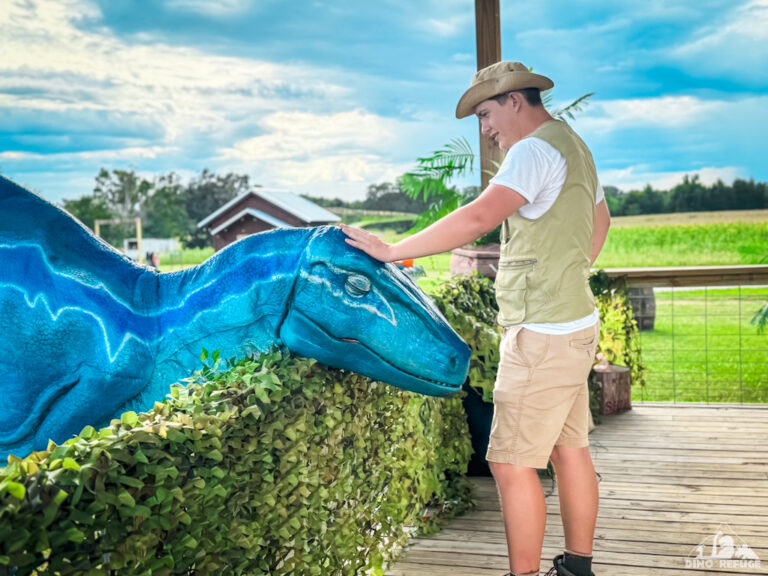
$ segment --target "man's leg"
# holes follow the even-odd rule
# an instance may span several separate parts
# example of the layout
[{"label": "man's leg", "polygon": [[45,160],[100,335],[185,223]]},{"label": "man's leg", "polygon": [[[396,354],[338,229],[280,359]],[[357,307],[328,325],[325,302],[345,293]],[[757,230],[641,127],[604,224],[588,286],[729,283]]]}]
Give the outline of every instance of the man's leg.
[{"label": "man's leg", "polygon": [[536,573],[539,567],[546,520],[546,506],[542,488],[535,468],[514,465],[490,461],[489,466],[498,487],[508,547],[510,571],[514,574],[525,574]]},{"label": "man's leg", "polygon": [[596,475],[588,447],[555,446],[550,457],[556,472],[561,514],[564,529],[566,550],[572,553],[585,556],[591,555],[598,508],[599,493]]}]

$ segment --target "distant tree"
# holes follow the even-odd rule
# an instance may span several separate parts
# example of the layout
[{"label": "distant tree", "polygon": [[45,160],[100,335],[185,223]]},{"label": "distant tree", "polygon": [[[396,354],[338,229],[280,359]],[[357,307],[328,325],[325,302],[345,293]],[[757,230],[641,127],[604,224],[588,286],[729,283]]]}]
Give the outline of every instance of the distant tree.
[{"label": "distant tree", "polygon": [[93,196],[84,196],[74,200],[63,200],[62,204],[65,210],[84,224],[93,230],[95,220],[100,219],[111,219],[116,216],[109,208],[103,198],[97,198]]},{"label": "distant tree", "polygon": [[369,185],[366,198],[362,205],[363,209],[395,211],[415,213],[417,214],[422,212],[428,208],[427,202],[420,198],[413,198],[405,194],[398,183],[384,182],[382,183]]},{"label": "distant tree", "polygon": [[721,179],[709,186],[701,183],[698,175],[689,176],[685,175],[682,182],[668,191],[655,190],[648,184],[643,190],[624,193],[612,186],[605,186],[607,202],[611,213],[616,216],[640,214],[649,214],[679,212],[726,210],[743,210],[768,208],[768,184],[751,180],[735,179],[732,185],[725,184]]},{"label": "distant tree", "polygon": [[619,216],[623,215],[623,205],[625,196],[623,192],[614,186],[605,185],[607,186],[603,186],[607,205],[610,213],[614,216]]},{"label": "distant tree", "polygon": [[185,189],[175,173],[170,173],[156,179],[152,193],[145,202],[142,210],[144,226],[144,232],[147,237],[166,238],[183,238],[191,232],[195,224],[188,215],[186,206]]},{"label": "distant tree", "polygon": [[94,198],[102,199],[113,213],[122,218],[133,218],[140,217],[143,204],[151,195],[153,188],[153,183],[139,176],[132,170],[113,170],[109,172],[102,168],[97,176],[94,191]]},{"label": "distant tree", "polygon": [[231,173],[221,176],[204,169],[199,177],[190,181],[185,191],[185,205],[186,211],[192,223],[188,232],[184,239],[184,244],[189,248],[212,246],[212,240],[209,231],[196,228],[199,222],[226,203],[250,188],[249,177],[245,175],[239,175]]},{"label": "distant tree", "polygon": [[733,183],[733,194],[734,202],[743,209],[761,209],[768,208],[768,184],[761,182],[756,183],[753,179],[748,180],[736,179]]},{"label": "distant tree", "polygon": [[666,192],[654,190],[649,184],[641,191],[632,191],[624,195],[622,206],[622,215],[654,214],[666,212],[667,196]]},{"label": "distant tree", "polygon": [[348,208],[359,208],[361,203],[360,201],[354,202],[346,202],[338,197],[334,198],[317,197],[306,194],[301,194],[302,197],[324,208],[333,208],[337,207]]},{"label": "distant tree", "polygon": [[705,187],[699,180],[699,175],[695,174],[691,177],[685,175],[682,182],[671,189],[670,207],[672,212],[677,212],[698,211],[702,205],[705,193]]}]

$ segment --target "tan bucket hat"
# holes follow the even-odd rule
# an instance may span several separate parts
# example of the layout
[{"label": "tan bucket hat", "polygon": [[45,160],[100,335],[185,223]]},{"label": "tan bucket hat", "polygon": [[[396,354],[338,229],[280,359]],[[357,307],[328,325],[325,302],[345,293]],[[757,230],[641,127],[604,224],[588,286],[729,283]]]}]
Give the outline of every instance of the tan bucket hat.
[{"label": "tan bucket hat", "polygon": [[478,71],[473,77],[470,88],[463,94],[458,103],[456,110],[456,118],[462,118],[472,115],[476,106],[481,102],[502,93],[527,88],[538,88],[543,91],[553,88],[554,82],[547,77],[530,72],[528,68],[520,62],[502,61],[489,66]]}]

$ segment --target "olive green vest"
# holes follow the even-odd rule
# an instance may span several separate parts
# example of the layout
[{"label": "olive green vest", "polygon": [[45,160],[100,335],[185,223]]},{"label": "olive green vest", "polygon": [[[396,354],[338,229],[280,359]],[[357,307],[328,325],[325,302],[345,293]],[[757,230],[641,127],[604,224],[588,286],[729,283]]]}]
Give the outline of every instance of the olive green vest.
[{"label": "olive green vest", "polygon": [[579,136],[564,121],[547,121],[528,136],[538,138],[550,144],[562,154],[567,164],[567,176],[558,198],[547,212],[534,221],[515,213],[502,224],[502,241],[499,264],[495,286],[499,309],[498,322],[503,326],[531,323],[566,322],[582,318],[594,311],[595,303],[588,281],[590,262],[597,177],[591,153]]}]

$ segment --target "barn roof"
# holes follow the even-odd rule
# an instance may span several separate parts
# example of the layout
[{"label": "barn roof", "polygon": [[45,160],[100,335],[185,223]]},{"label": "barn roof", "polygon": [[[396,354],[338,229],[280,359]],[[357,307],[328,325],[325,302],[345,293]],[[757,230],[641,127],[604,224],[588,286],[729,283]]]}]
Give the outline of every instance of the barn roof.
[{"label": "barn roof", "polygon": [[259,220],[261,220],[271,225],[276,228],[292,228],[292,226],[284,222],[261,211],[249,207],[242,210],[235,215],[224,222],[211,229],[211,235],[214,235],[238,221],[245,216],[249,215]]},{"label": "barn roof", "polygon": [[336,222],[340,221],[339,217],[314,203],[298,195],[283,190],[264,188],[254,188],[242,193],[222,206],[198,223],[198,227],[201,228],[209,224],[231,207],[237,204],[250,195],[256,195],[295,216],[308,224]]}]

